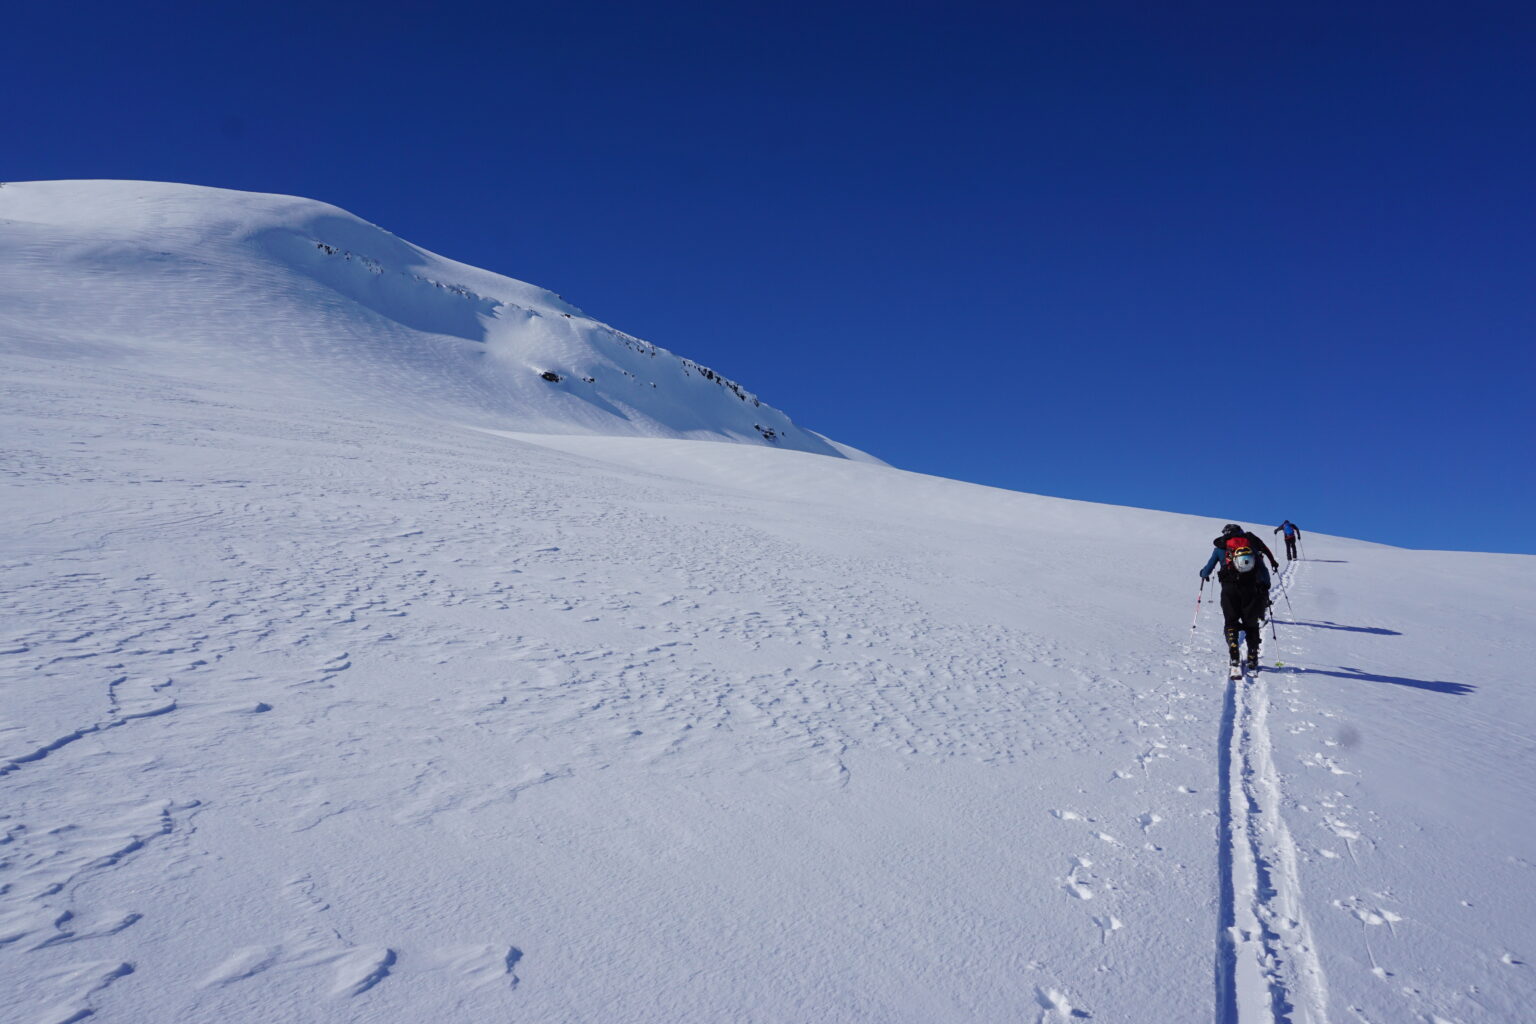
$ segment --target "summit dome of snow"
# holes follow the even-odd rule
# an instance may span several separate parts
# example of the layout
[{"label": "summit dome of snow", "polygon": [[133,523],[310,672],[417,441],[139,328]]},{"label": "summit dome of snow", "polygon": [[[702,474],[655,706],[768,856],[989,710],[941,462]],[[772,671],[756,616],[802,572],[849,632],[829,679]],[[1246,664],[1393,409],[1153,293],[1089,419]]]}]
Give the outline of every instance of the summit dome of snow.
[{"label": "summit dome of snow", "polygon": [[300,198],[164,183],[108,181],[13,182],[0,187],[0,320],[16,350],[123,366],[209,384],[308,392],[345,404],[391,403],[426,415],[495,428],[545,432],[727,440],[867,460],[862,454],[803,429],[736,383],[695,362],[594,320],[553,292],[432,254],[332,205]]}]

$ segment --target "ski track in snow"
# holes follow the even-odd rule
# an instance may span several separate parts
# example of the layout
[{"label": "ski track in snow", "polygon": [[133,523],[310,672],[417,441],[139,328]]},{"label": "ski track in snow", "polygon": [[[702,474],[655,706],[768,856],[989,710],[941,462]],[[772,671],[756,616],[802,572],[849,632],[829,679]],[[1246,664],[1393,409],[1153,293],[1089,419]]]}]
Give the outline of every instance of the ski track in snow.
[{"label": "ski track in snow", "polygon": [[[1262,670],[1228,681],[1219,743],[1221,904],[1217,957],[1217,1022],[1224,1024],[1282,1021],[1294,1024],[1324,1024],[1327,1020],[1327,989],[1321,962],[1304,914],[1295,843],[1280,810],[1285,799],[1269,736],[1270,699],[1267,674]],[[1280,587],[1296,582],[1298,562],[1290,562],[1276,580]]]},{"label": "ski track in snow", "polygon": [[[1316,873],[1344,865],[1366,878],[1377,875],[1366,862],[1378,847],[1360,820],[1375,818],[1359,811],[1341,785],[1359,775],[1340,755],[1358,742],[1358,732],[1340,709],[1328,706],[1292,682],[1294,665],[1240,680],[1229,757],[1230,832],[1233,891],[1237,892],[1236,922],[1223,937],[1227,954],[1230,1019],[1241,1024],[1250,1020],[1308,1024],[1329,1019],[1329,993],[1315,926],[1302,908],[1327,906],[1359,922],[1359,949],[1371,978],[1384,990],[1386,1010],[1369,1011],[1348,1000],[1333,1014],[1364,1024],[1403,1020],[1458,1024],[1466,1020],[1510,1020],[1481,1004],[1478,986],[1454,989],[1405,983],[1378,961],[1371,934],[1381,928],[1388,943],[1398,938],[1393,925],[1404,920],[1399,899],[1389,888],[1330,900],[1306,899],[1300,881],[1306,864]],[[1300,771],[1289,776],[1295,791],[1287,793],[1269,722],[1270,713],[1278,707],[1291,717],[1285,733],[1323,747],[1293,754]],[[1309,604],[1307,573],[1319,571],[1304,559],[1289,563],[1284,578],[1293,601]],[[1284,661],[1306,660],[1306,634],[1292,624],[1279,641]],[[1293,616],[1282,597],[1279,615]],[[1345,949],[1327,950],[1337,960]],[[1297,828],[1288,828],[1282,810]]]},{"label": "ski track in snow", "polygon": [[[1399,938],[1395,926],[1406,919],[1400,898],[1389,889],[1335,898],[1325,904],[1304,892],[1303,875],[1339,865],[1370,875],[1363,860],[1376,849],[1347,793],[1336,786],[1359,775],[1341,755],[1359,740],[1355,728],[1340,721],[1343,715],[1291,683],[1295,662],[1306,660],[1308,633],[1291,622],[1276,642],[1265,631],[1266,661],[1290,663],[1227,681],[1218,745],[1220,906],[1215,961],[1215,1020],[1220,1024],[1324,1024],[1345,1011],[1352,1021],[1381,1024],[1386,1020],[1461,1021],[1470,1007],[1476,1020],[1491,1011],[1481,1005],[1476,985],[1462,992],[1404,982],[1378,959],[1378,950]],[[1373,978],[1387,990],[1391,1016],[1380,1017],[1349,1001],[1330,1015],[1330,991],[1314,919],[1319,906],[1328,906],[1359,923],[1359,952]],[[1293,753],[1298,772],[1287,772],[1276,753],[1274,712],[1288,715],[1284,733],[1324,748]],[[1308,573],[1318,571],[1304,560],[1289,562],[1279,578],[1294,603],[1308,601]],[[1277,619],[1295,614],[1277,588]]]}]

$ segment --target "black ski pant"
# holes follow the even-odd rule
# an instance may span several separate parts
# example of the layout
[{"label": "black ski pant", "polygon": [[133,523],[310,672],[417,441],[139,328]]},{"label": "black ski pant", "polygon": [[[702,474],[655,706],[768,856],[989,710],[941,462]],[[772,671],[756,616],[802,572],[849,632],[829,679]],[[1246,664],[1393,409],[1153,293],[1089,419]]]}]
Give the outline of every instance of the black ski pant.
[{"label": "black ski pant", "polygon": [[1284,538],[1288,560],[1297,558],[1297,538],[1292,535],[1286,535]]},{"label": "black ski pant", "polygon": [[1239,657],[1239,630],[1246,634],[1248,654],[1257,659],[1262,637],[1260,623],[1268,607],[1269,601],[1267,581],[1255,580],[1252,584],[1242,581],[1221,584],[1221,605],[1224,617],[1224,627],[1230,658],[1235,662]]}]

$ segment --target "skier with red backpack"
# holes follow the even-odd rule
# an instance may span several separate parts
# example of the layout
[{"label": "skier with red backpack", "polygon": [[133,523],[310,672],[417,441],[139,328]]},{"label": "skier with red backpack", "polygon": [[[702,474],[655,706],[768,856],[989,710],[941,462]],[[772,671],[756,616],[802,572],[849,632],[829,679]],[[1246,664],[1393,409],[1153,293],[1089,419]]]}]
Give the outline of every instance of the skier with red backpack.
[{"label": "skier with red backpack", "polygon": [[1228,523],[1213,542],[1214,550],[1200,574],[1202,580],[1208,579],[1213,569],[1220,565],[1217,577],[1221,585],[1221,603],[1232,675],[1239,675],[1239,631],[1246,635],[1247,653],[1246,665],[1249,670],[1257,670],[1261,640],[1260,623],[1269,606],[1270,577],[1263,564],[1264,559],[1278,572],[1279,565],[1274,555],[1262,539],[1237,524]]}]

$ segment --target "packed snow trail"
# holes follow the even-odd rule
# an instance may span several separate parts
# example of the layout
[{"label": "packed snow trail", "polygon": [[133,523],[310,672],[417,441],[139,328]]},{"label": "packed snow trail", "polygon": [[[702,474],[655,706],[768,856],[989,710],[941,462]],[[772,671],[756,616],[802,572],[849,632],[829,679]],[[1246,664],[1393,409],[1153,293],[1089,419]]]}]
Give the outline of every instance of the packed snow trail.
[{"label": "packed snow trail", "polygon": [[[1221,816],[1219,860],[1222,876],[1216,1019],[1220,1024],[1283,1021],[1299,1024],[1327,1024],[1327,986],[1306,920],[1295,845],[1280,810],[1285,798],[1269,735],[1270,700],[1266,673],[1247,672],[1227,683],[1220,742]],[[1299,563],[1292,561],[1278,577],[1276,591],[1294,581]]]}]

